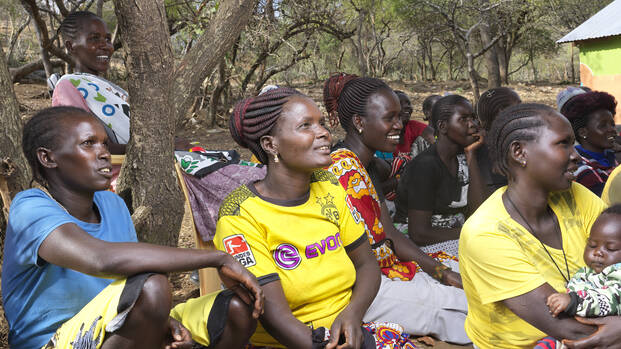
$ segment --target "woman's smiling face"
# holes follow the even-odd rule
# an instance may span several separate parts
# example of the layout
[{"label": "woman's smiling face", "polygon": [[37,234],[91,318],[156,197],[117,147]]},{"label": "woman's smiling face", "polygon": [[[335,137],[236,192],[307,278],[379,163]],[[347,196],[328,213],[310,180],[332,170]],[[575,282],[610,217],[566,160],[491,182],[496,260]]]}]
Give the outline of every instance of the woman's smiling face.
[{"label": "woman's smiling face", "polygon": [[614,145],[616,133],[614,118],[611,112],[605,109],[600,109],[590,113],[587,117],[586,126],[578,130],[579,134],[579,141],[584,145],[589,144],[590,148],[598,152],[602,152],[607,149],[611,149]]},{"label": "woman's smiling face", "polygon": [[332,163],[330,155],[331,139],[330,133],[324,126],[324,119],[314,100],[302,95],[294,95],[284,104],[281,114],[274,128],[272,136],[279,155],[279,161],[291,168],[303,171],[310,171],[328,166]]},{"label": "woman's smiling face", "polygon": [[379,150],[385,152],[394,152],[400,140],[400,135],[403,125],[400,117],[401,105],[396,94],[391,89],[382,88],[369,97],[366,106],[366,117],[361,117],[362,129],[362,141],[368,148],[374,151]]},{"label": "woman's smiling face", "polygon": [[110,62],[110,58],[114,51],[111,39],[111,35],[105,23],[97,18],[87,18],[80,20],[78,33],[74,41],[69,41],[68,48],[71,55],[76,60],[76,70],[96,75],[104,74],[108,70]]}]

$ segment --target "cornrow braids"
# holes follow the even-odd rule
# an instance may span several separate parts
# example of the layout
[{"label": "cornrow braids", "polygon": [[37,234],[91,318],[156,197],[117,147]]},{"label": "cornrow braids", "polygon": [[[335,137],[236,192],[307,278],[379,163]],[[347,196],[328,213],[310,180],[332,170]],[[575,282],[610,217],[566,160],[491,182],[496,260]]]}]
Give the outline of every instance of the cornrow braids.
[{"label": "cornrow braids", "polygon": [[62,35],[65,40],[75,40],[78,34],[81,29],[82,21],[86,19],[96,19],[104,21],[100,17],[93,13],[88,11],[76,11],[68,14],[63,20],[58,30],[60,31]]},{"label": "cornrow braids", "polygon": [[53,150],[57,148],[65,132],[63,120],[78,115],[86,115],[96,118],[92,114],[80,108],[64,106],[43,109],[33,116],[25,125],[23,129],[22,145],[22,149],[32,171],[33,175],[32,181],[35,181],[46,187],[46,180],[43,174],[42,167],[37,156],[37,150],[42,147]]},{"label": "cornrow braids", "polygon": [[336,126],[338,116],[338,121],[346,132],[354,129],[353,120],[353,115],[366,116],[366,106],[368,98],[373,94],[382,89],[392,90],[386,83],[381,80],[374,78],[364,77],[343,73],[336,73],[326,80],[323,93],[325,106],[329,116],[331,126]]},{"label": "cornrow braids", "polygon": [[518,141],[530,142],[537,139],[540,133],[542,127],[546,125],[545,116],[557,113],[553,108],[542,104],[529,103],[515,105],[503,110],[492,123],[488,136],[490,156],[494,165],[494,171],[510,179],[510,173],[508,159],[511,143]]},{"label": "cornrow braids", "polygon": [[574,96],[565,103],[561,109],[561,112],[570,122],[575,135],[580,143],[581,139],[578,136],[578,130],[586,126],[588,118],[591,113],[601,109],[608,110],[614,116],[616,113],[616,108],[617,102],[613,96],[605,92],[596,91],[594,92],[589,92]]},{"label": "cornrow braids", "polygon": [[250,150],[262,164],[268,164],[268,156],[261,146],[259,141],[262,136],[269,134],[281,114],[283,105],[288,101],[289,97],[296,95],[302,95],[300,92],[292,88],[284,87],[280,87],[270,90],[255,97],[250,97],[238,102],[235,106],[229,120],[229,129],[234,140],[241,146]]},{"label": "cornrow braids", "polygon": [[430,122],[435,131],[437,135],[439,129],[438,125],[440,121],[448,121],[455,112],[455,108],[459,105],[464,105],[471,106],[470,102],[466,98],[462,96],[453,94],[443,97],[436,101],[432,109],[431,119]]},{"label": "cornrow braids", "polygon": [[483,127],[488,131],[491,127],[493,121],[500,112],[510,106],[521,103],[521,100],[518,94],[512,89],[505,87],[499,87],[490,89],[482,94],[476,107],[476,112],[480,121],[481,121]]}]

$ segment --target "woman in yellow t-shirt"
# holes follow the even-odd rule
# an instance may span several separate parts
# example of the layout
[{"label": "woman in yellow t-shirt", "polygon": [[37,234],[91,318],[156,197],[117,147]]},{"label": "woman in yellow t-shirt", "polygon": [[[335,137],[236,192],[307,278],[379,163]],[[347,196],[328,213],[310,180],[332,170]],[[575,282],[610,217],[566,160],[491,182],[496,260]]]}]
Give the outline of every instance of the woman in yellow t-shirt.
[{"label": "woman in yellow t-shirt", "polygon": [[230,119],[231,134],[237,143],[250,149],[257,158],[268,167],[267,174],[263,180],[243,185],[232,192],[221,205],[214,243],[216,247],[231,254],[258,278],[266,298],[265,311],[260,318],[260,324],[250,342],[258,346],[297,348],[335,348],[339,342],[346,348],[375,348],[375,342],[369,331],[362,330],[362,317],[374,298],[379,286],[380,270],[372,254],[362,223],[356,221],[349,210],[345,192],[333,174],[321,169],[331,164],[330,150],[331,136],[324,127],[321,113],[313,100],[290,88],[274,87],[257,96],[245,99],[236,105]]},{"label": "woman in yellow t-shirt", "polygon": [[[596,320],[552,317],[545,303],[547,296],[555,292],[564,292],[566,282],[584,263],[582,255],[591,226],[605,206],[600,199],[574,180],[573,172],[576,168],[579,157],[573,146],[575,139],[570,123],[552,108],[538,104],[524,104],[505,109],[494,122],[488,136],[491,156],[497,170],[508,178],[508,186],[499,189],[490,196],[466,222],[462,230],[459,249],[460,269],[469,309],[465,326],[467,334],[478,348],[532,348],[537,340],[547,335],[568,340],[569,344],[580,348],[618,345],[621,338],[621,320],[617,317]],[[595,330],[594,321],[603,321],[604,325],[591,337]]]}]

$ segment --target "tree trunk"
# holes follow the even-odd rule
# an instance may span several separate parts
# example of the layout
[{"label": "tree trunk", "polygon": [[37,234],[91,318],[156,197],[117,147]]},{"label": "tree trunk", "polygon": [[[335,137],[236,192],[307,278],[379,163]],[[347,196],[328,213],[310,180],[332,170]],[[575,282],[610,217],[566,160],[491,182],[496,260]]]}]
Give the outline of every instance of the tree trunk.
[{"label": "tree trunk", "polygon": [[43,40],[42,27],[41,29],[36,21],[35,23],[35,29],[39,45],[41,59],[47,77],[48,77],[53,74],[53,70],[52,66],[48,52],[43,45],[44,39]]},{"label": "tree trunk", "polygon": [[200,90],[202,83],[224,56],[233,46],[241,32],[248,22],[259,0],[221,0],[215,18],[211,20],[208,28],[204,33],[195,43],[191,50],[184,57],[175,71],[174,96],[173,105],[176,116],[177,123],[181,122],[192,102],[192,94]]},{"label": "tree trunk", "polygon": [[212,128],[216,126],[218,106],[222,104],[220,102],[222,91],[225,89],[229,82],[228,75],[225,58],[223,58],[219,65],[218,70],[218,84],[214,89],[211,95],[209,103],[209,124]]},{"label": "tree trunk", "polygon": [[103,17],[103,6],[104,0],[97,0],[96,7],[96,15],[100,17]]},{"label": "tree trunk", "polygon": [[119,25],[123,44],[128,51],[129,93],[131,97],[131,135],[117,191],[125,200],[133,213],[134,222],[139,240],[163,245],[176,246],[183,213],[183,198],[175,175],[173,147],[176,121],[171,102],[172,80],[174,65],[163,1],[136,0],[131,2],[115,0],[115,10]]},{"label": "tree trunk", "polygon": [[570,53],[571,61],[570,59],[571,69],[571,83],[574,84],[576,83],[575,74],[574,55],[574,45],[573,41],[570,45]]},{"label": "tree trunk", "polygon": [[500,39],[496,45],[497,53],[497,57],[499,66],[499,70],[501,82],[507,85],[509,84],[509,55],[507,55],[507,50],[504,39]]},{"label": "tree trunk", "polygon": [[265,13],[271,23],[277,22],[275,17],[273,0],[267,0],[264,6],[265,10]]},{"label": "tree trunk", "polygon": [[477,78],[477,73],[474,64],[474,59],[473,55],[469,52],[466,54],[468,69],[468,74],[471,87],[473,91],[474,99],[474,104],[472,105],[477,105],[480,97],[480,95]]},{"label": "tree trunk", "polygon": [[529,53],[530,57],[531,66],[533,77],[533,82],[537,82],[539,80],[538,77],[538,72],[535,63],[534,54],[531,49]]},{"label": "tree trunk", "polygon": [[57,57],[62,59],[67,62],[73,62],[73,59],[64,51],[59,48],[54,46],[48,35],[47,25],[41,16],[36,0],[20,0],[24,8],[30,15],[34,23],[41,51],[42,59],[46,68],[46,74],[50,74],[51,70],[51,66],[46,65],[45,61],[49,61],[49,55],[50,53]]},{"label": "tree trunk", "polygon": [[19,36],[24,29],[29,25],[31,18],[32,17],[28,14],[23,23],[12,33],[11,38],[9,44],[9,46],[7,58],[7,62],[11,62],[12,61],[12,57],[15,45]]},{"label": "tree trunk", "polygon": [[[488,81],[488,89],[491,88],[500,87],[501,81],[500,71],[498,57],[496,49],[496,45],[492,45],[484,54],[487,69]],[[492,41],[492,37],[490,31],[490,27],[488,23],[484,22],[479,26],[479,30],[482,43],[482,46],[486,46]]]},{"label": "tree trunk", "polygon": [[452,50],[449,50],[448,55],[449,53],[449,72],[448,70],[449,76],[449,80],[456,80],[455,75],[454,77],[453,69],[454,61],[453,54]]},{"label": "tree trunk", "polygon": [[[13,84],[7,66],[3,50],[0,44],[0,107],[0,127],[3,131],[3,137],[0,137],[0,192],[1,196],[0,207],[3,211],[0,215],[0,261],[3,259],[4,243],[8,213],[8,208],[13,197],[19,192],[27,188],[31,177],[30,169],[21,148],[22,136],[22,122],[19,113],[19,106],[13,88]],[[8,329],[4,314],[4,309],[0,305],[0,327]],[[8,343],[4,343],[0,340],[0,347],[4,348],[8,348]]]},{"label": "tree trunk", "polygon": [[436,81],[437,72],[436,67],[434,64],[433,54],[433,50],[432,41],[428,42],[426,46],[427,46],[428,53],[427,55],[429,63],[429,66],[431,74],[431,79],[432,81]]},{"label": "tree trunk", "polygon": [[140,241],[176,246],[183,212],[183,198],[175,175],[173,147],[176,125],[182,121],[203,81],[231,47],[247,22],[256,4],[256,0],[221,0],[215,17],[210,23],[209,27],[184,57],[175,69],[163,0],[137,0],[131,1],[115,0],[115,12],[118,19],[121,40],[128,53],[127,65],[129,74],[128,84],[132,108],[131,135],[118,187],[119,194],[125,199],[133,213],[134,222]]},{"label": "tree trunk", "polygon": [[357,36],[357,41],[352,40],[356,49],[357,56],[360,76],[367,76],[368,72],[368,68],[364,54],[363,49],[364,51],[362,40],[362,34],[363,26],[366,14],[362,11],[359,11],[358,17]]},{"label": "tree trunk", "polygon": [[[2,196],[3,207],[10,207],[10,201],[18,192],[28,188],[31,176],[30,169],[21,148],[22,136],[22,122],[19,112],[19,106],[13,89],[13,85],[11,77],[7,68],[4,52],[0,46],[0,106],[0,129],[4,129],[4,136],[0,138],[0,189]],[[4,240],[5,226],[0,226],[0,245]],[[2,253],[2,249],[0,249],[0,256]]]}]

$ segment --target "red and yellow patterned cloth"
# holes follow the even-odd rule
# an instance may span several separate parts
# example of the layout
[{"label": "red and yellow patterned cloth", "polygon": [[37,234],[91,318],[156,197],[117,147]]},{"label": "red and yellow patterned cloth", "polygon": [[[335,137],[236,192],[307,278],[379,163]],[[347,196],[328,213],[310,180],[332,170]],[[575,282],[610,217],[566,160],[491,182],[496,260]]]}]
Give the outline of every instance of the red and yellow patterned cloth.
[{"label": "red and yellow patterned cloth", "polygon": [[373,251],[383,274],[392,279],[411,280],[417,271],[417,265],[413,262],[403,262],[397,258],[392,247],[392,241],[387,239],[382,223],[380,222],[381,212],[379,197],[369,175],[356,154],[346,148],[341,148],[331,153],[333,164],[327,168],[337,177],[347,193],[350,206],[355,220],[363,222]]}]

